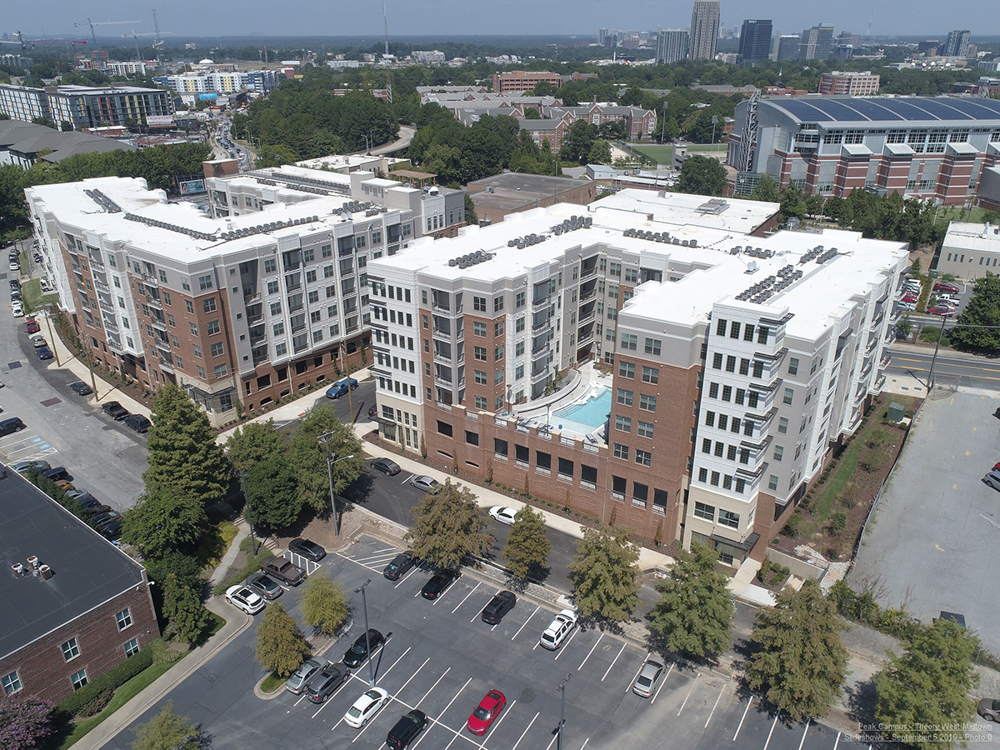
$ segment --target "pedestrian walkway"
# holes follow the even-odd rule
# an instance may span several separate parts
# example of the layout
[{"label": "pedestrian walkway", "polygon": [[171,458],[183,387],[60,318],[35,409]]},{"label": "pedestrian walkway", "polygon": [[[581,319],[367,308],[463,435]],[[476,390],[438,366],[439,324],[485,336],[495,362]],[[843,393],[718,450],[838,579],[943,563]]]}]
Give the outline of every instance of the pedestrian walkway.
[{"label": "pedestrian walkway", "polygon": [[209,580],[209,585],[213,587],[223,581],[228,573],[231,566],[240,551],[240,544],[244,538],[249,537],[249,525],[241,519],[236,523],[237,529],[237,533],[226,552],[213,572]]}]

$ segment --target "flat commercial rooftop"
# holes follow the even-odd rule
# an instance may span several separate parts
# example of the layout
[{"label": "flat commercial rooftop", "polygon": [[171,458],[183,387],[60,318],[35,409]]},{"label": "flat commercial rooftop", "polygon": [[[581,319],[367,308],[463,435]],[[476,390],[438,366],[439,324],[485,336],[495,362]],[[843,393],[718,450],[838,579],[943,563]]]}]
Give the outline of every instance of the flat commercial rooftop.
[{"label": "flat commercial rooftop", "polygon": [[508,210],[522,207],[535,201],[558,196],[581,186],[581,181],[568,178],[508,172],[469,183],[469,194],[475,205],[498,209]]},{"label": "flat commercial rooftop", "polygon": [[[47,633],[135,586],[146,586],[142,566],[45,495],[24,478],[9,469],[7,478],[0,480],[0,625],[0,658],[7,656]],[[48,581],[32,575],[14,577],[11,566],[18,563],[30,569],[26,559],[35,556],[54,573]]]},{"label": "flat commercial rooftop", "polygon": [[1000,253],[1000,227],[989,224],[962,222],[950,222],[943,244],[944,248],[978,251],[995,252]]}]

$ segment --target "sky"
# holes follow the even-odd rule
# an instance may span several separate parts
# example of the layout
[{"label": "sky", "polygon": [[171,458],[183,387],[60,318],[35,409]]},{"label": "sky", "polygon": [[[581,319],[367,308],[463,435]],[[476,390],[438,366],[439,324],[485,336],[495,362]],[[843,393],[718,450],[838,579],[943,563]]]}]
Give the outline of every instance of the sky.
[{"label": "sky", "polygon": [[[390,35],[419,35],[574,34],[591,37],[600,27],[633,30],[688,27],[693,0],[631,0],[621,4],[606,0],[386,0]],[[748,18],[773,19],[775,33],[795,33],[819,23],[833,23],[837,30],[865,35],[871,17],[873,35],[920,35],[940,39],[952,28],[970,28],[975,35],[1000,35],[998,0],[840,0],[823,4],[793,0],[721,0],[722,26],[732,28]],[[182,41],[185,36],[211,37],[259,34],[271,36],[382,36],[382,4],[377,0],[241,0],[237,2],[200,2],[177,0],[171,3],[156,1],[161,31],[171,32],[171,40]],[[98,21],[140,21],[135,23],[97,27],[98,36],[118,36],[131,31],[152,32],[152,0],[148,3],[123,0],[8,0],[0,12],[0,31],[20,30],[26,38],[90,38],[89,29],[74,29],[73,22]]]}]

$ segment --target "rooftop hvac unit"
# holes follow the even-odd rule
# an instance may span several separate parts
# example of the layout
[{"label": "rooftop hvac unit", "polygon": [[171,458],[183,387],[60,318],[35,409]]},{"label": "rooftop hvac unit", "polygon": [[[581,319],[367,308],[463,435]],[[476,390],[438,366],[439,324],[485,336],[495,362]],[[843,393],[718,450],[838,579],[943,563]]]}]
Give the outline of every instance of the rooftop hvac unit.
[{"label": "rooftop hvac unit", "polygon": [[756,261],[751,260],[747,266],[747,273],[756,273],[759,267]]}]

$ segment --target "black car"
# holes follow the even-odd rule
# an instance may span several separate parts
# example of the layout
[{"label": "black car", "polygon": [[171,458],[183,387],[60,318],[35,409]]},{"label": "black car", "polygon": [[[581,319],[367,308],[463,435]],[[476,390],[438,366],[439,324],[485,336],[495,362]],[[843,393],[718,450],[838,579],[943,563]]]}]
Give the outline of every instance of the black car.
[{"label": "black car", "polygon": [[350,674],[350,670],[344,664],[329,664],[314,675],[308,683],[307,694],[310,701],[318,704],[324,702],[326,698],[333,694],[339,686],[343,684]]},{"label": "black car", "polygon": [[284,589],[273,579],[264,574],[256,574],[248,579],[247,583],[250,588],[267,600],[273,600],[277,598],[282,594]]},{"label": "black car", "polygon": [[147,432],[152,423],[145,416],[138,414],[129,414],[120,421],[128,427],[138,433],[143,433]]},{"label": "black car", "polygon": [[102,405],[102,411],[107,415],[111,417],[116,421],[120,421],[130,414],[118,401],[111,401]]},{"label": "black car", "polygon": [[82,381],[77,381],[67,385],[70,389],[79,395],[84,396],[94,393],[91,387]]},{"label": "black car", "polygon": [[432,600],[438,598],[451,583],[457,578],[458,574],[456,570],[445,569],[438,572],[426,583],[422,589],[421,594],[425,599]]},{"label": "black car", "polygon": [[505,615],[515,606],[516,600],[516,596],[512,592],[504,590],[495,595],[482,611],[482,621],[491,625],[499,624]]},{"label": "black car", "polygon": [[91,525],[99,529],[107,525],[120,520],[122,515],[115,511],[108,511],[94,516],[90,519]]},{"label": "black car", "polygon": [[56,481],[70,478],[68,471],[63,466],[58,466],[41,472],[41,476]]},{"label": "black car", "polygon": [[375,629],[369,629],[367,634],[362,634],[354,643],[350,649],[344,654],[343,663],[350,668],[356,668],[366,660],[369,656],[369,642],[372,654],[381,646],[384,641],[384,637],[381,632]]},{"label": "black car", "polygon": [[390,476],[394,476],[400,473],[401,470],[399,465],[390,459],[381,457],[372,460],[370,464],[373,469],[384,473]]},{"label": "black car", "polygon": [[405,551],[396,556],[386,567],[383,572],[384,577],[389,580],[394,581],[398,580],[409,570],[415,565],[416,559],[411,551]]},{"label": "black car", "polygon": [[307,539],[298,538],[292,540],[288,545],[289,552],[293,552],[300,555],[313,562],[317,562],[323,559],[326,555],[325,549],[319,545]]},{"label": "black car", "polygon": [[427,725],[429,719],[421,710],[413,710],[402,716],[387,734],[386,743],[391,750],[405,750]]},{"label": "black car", "polygon": [[113,512],[113,508],[105,504],[96,503],[96,504],[84,506],[82,511],[85,517],[90,517],[96,516],[98,515]]},{"label": "black car", "polygon": [[121,519],[116,519],[98,529],[99,533],[109,540],[113,541],[117,539],[121,536],[121,528],[122,524]]},{"label": "black car", "polygon": [[26,426],[20,418],[13,417],[0,420],[0,437],[8,435],[26,429]]}]

